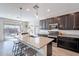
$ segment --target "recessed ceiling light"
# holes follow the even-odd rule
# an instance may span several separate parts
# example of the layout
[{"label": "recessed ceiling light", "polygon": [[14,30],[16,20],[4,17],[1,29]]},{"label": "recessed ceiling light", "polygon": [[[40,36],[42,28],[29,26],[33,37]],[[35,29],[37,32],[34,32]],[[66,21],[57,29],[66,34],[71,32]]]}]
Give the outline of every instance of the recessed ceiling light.
[{"label": "recessed ceiling light", "polygon": [[29,7],[27,10],[26,8],[26,11],[30,11]]},{"label": "recessed ceiling light", "polygon": [[47,8],[47,12],[50,12],[52,10],[48,9]]}]

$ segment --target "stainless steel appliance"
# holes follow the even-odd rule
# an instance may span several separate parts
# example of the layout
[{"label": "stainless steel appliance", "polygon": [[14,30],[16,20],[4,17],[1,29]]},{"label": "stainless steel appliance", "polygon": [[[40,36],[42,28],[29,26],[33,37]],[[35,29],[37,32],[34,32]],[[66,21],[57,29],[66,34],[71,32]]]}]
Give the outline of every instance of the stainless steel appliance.
[{"label": "stainless steel appliance", "polygon": [[56,24],[50,24],[48,25],[52,28],[49,30],[49,33],[48,37],[50,37],[57,38],[58,34],[58,23],[54,23]]},{"label": "stainless steel appliance", "polygon": [[55,39],[53,40],[54,44],[52,45],[56,44],[54,45],[57,46],[57,39],[59,34],[58,25],[57,23],[53,24],[48,25],[52,28],[48,31],[49,33],[48,37]]},{"label": "stainless steel appliance", "polygon": [[49,30],[49,34],[48,37],[57,38],[59,33],[58,30],[59,29],[55,29],[53,30]]}]

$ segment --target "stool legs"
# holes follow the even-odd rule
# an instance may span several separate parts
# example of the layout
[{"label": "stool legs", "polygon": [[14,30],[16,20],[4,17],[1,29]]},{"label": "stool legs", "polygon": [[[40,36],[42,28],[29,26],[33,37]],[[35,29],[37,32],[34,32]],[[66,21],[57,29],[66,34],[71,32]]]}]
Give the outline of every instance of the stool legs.
[{"label": "stool legs", "polygon": [[22,43],[18,43],[16,44],[15,42],[12,50],[14,56],[24,56],[24,49],[27,49],[27,46]]}]

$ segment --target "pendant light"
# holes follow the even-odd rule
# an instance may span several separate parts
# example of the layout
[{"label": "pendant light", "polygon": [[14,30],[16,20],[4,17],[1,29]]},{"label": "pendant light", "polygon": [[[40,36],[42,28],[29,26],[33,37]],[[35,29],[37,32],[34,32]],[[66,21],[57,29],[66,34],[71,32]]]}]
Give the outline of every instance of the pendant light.
[{"label": "pendant light", "polygon": [[35,14],[36,18],[38,19],[38,12],[39,6],[38,5],[34,5],[33,7],[36,13]]}]

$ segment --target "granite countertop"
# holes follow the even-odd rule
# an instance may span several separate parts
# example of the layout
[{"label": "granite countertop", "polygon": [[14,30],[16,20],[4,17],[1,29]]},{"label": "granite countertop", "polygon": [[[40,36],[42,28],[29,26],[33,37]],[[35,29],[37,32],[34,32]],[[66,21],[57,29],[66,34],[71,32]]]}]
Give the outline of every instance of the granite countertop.
[{"label": "granite countertop", "polygon": [[66,37],[78,38],[79,38],[79,30],[59,30],[59,33],[62,33],[62,35],[59,34],[59,36]]},{"label": "granite countertop", "polygon": [[79,35],[67,34],[63,34],[65,35],[59,35],[57,36],[66,37],[77,38],[79,38]]},{"label": "granite countertop", "polygon": [[34,47],[39,49],[40,48],[44,47],[45,46],[50,42],[54,40],[55,39],[51,39],[47,37],[31,37],[26,35],[22,35],[22,37],[21,41],[25,43],[26,44],[28,44]]},{"label": "granite countertop", "polygon": [[[56,31],[60,32],[59,33],[58,37],[59,36],[66,37],[79,38],[79,30],[61,30],[55,29],[57,30],[53,29],[55,30],[48,30],[53,32]],[[60,35],[60,33],[61,33],[61,34]]]}]

